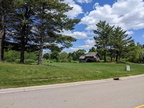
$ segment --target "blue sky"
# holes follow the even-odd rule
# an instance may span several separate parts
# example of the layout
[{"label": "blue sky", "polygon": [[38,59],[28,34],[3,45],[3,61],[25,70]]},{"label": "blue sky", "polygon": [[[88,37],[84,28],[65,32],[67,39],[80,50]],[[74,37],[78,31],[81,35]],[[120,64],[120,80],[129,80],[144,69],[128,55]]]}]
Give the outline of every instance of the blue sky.
[{"label": "blue sky", "polygon": [[94,35],[92,30],[95,29],[96,29],[96,22],[97,24],[100,20],[104,21],[104,20],[111,25],[119,26],[126,30],[130,37],[131,35],[137,44],[138,41],[140,44],[144,44],[144,1],[142,0],[65,0],[65,3],[69,4],[72,8],[73,6],[73,10],[70,11],[65,14],[69,17],[74,19],[75,18],[81,19],[81,22],[74,27],[76,28],[72,31],[64,31],[63,34],[68,35],[69,35],[76,38],[78,40],[72,44],[74,46],[68,49],[64,49],[64,51],[68,52],[72,52],[77,50],[80,49],[84,49],[88,51],[91,47],[93,47],[95,43],[93,37]]}]

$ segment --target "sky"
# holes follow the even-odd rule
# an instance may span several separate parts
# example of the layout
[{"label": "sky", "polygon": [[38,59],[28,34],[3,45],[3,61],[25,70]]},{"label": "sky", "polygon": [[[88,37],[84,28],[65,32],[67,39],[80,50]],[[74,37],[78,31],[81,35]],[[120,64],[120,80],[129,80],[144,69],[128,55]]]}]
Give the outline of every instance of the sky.
[{"label": "sky", "polygon": [[94,29],[96,29],[96,25],[101,19],[101,21],[105,21],[111,25],[113,25],[118,26],[123,28],[123,30],[126,30],[128,35],[133,37],[132,38],[135,40],[135,43],[139,42],[140,44],[144,44],[144,0],[65,0],[65,3],[69,4],[73,9],[65,14],[70,18],[75,19],[81,19],[81,22],[75,26],[75,29],[71,31],[64,31],[63,34],[71,36],[76,38],[78,40],[75,42],[73,42],[73,46],[67,49],[65,49],[62,51],[71,52],[75,51],[79,49],[84,49],[88,51],[89,49],[95,45],[95,42],[93,38],[95,35],[93,32]]}]

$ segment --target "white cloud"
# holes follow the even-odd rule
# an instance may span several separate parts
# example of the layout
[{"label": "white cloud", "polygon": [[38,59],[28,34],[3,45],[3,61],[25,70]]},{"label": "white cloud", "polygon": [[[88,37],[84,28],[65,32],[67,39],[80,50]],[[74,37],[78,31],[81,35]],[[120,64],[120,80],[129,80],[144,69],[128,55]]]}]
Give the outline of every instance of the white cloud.
[{"label": "white cloud", "polygon": [[82,24],[86,24],[87,26],[86,30],[91,30],[96,28],[95,24],[99,22],[100,20],[104,21],[104,20],[113,25],[119,26],[126,30],[132,29],[136,29],[135,30],[144,28],[144,4],[143,0],[117,0],[112,6],[108,5],[100,6],[97,2],[94,6],[94,10],[90,12],[83,17],[81,21]]},{"label": "white cloud", "polygon": [[76,3],[72,0],[64,0],[65,3],[70,4],[74,4]]},{"label": "white cloud", "polygon": [[87,38],[87,34],[84,32],[73,32],[73,37],[74,37],[78,39],[82,39]]},{"label": "white cloud", "polygon": [[144,38],[144,34],[142,37]]},{"label": "white cloud", "polygon": [[79,50],[81,48],[70,48],[70,50],[75,51]]},{"label": "white cloud", "polygon": [[85,48],[89,49],[95,45],[95,40],[94,39],[92,40],[89,39],[85,41],[85,45],[79,47],[84,48]]},{"label": "white cloud", "polygon": [[131,35],[135,33],[132,31],[127,31],[126,34]]},{"label": "white cloud", "polygon": [[93,1],[91,0],[76,0],[77,2],[82,3],[91,3]]},{"label": "white cloud", "polygon": [[68,31],[64,31],[62,34],[64,35],[71,36],[77,39],[84,39],[88,38],[87,35],[87,33],[86,32],[82,32],[76,31],[77,32]]},{"label": "white cloud", "polygon": [[93,31],[87,31],[84,33],[86,33],[88,37],[86,38],[89,39],[93,39],[93,38],[96,34],[95,35]]},{"label": "white cloud", "polygon": [[74,48],[70,48],[70,50],[75,51],[79,49],[84,49],[88,51],[89,49],[95,45],[95,41],[93,40],[87,39],[89,40],[85,40],[85,45],[82,45],[75,48],[73,47]]},{"label": "white cloud", "polygon": [[65,0],[64,2],[68,4],[69,4],[70,7],[73,7],[73,9],[65,13],[68,17],[73,18],[77,17],[78,15],[83,13],[83,10],[81,6],[76,4],[73,0]]}]

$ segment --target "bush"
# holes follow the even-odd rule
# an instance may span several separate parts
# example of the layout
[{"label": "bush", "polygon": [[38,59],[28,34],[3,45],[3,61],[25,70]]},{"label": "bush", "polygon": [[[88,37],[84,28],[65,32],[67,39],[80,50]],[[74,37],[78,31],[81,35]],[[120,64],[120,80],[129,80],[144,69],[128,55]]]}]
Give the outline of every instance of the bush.
[{"label": "bush", "polygon": [[25,59],[24,63],[25,61],[25,64],[30,64],[35,62],[35,60],[31,59]]},{"label": "bush", "polygon": [[43,58],[47,60],[48,59],[50,59],[50,54],[49,53],[45,53],[43,56]]},{"label": "bush", "polygon": [[[19,51],[11,50],[7,51],[5,51],[4,55],[5,53],[4,58],[4,60],[7,62],[14,62],[19,63],[20,53]],[[36,52],[25,52],[25,59],[28,60],[26,59],[33,60],[37,60],[38,59],[38,55],[37,57]]]},{"label": "bush", "polygon": [[15,61],[16,63],[20,63],[20,59],[16,59]]},{"label": "bush", "polygon": [[64,59],[59,62],[68,62],[68,60],[66,59]]},{"label": "bush", "polygon": [[25,52],[25,59],[30,59],[37,60],[38,59],[37,52]]},{"label": "bush", "polygon": [[4,56],[4,60],[7,62],[15,62],[16,59],[20,59],[19,58],[20,53],[18,51],[10,50],[8,51],[7,51],[3,54],[6,54]]},{"label": "bush", "polygon": [[[35,60],[31,59],[25,59],[24,62],[26,64],[31,64],[35,62]],[[16,59],[15,61],[16,63],[20,63],[20,59]]]},{"label": "bush", "polygon": [[68,62],[70,62],[71,63],[73,59],[74,58],[70,57],[68,58]]},{"label": "bush", "polygon": [[79,61],[73,61],[70,63],[79,63]]},{"label": "bush", "polygon": [[55,62],[59,62],[60,61],[59,52],[55,51],[54,50],[51,54],[50,60],[51,59]]}]

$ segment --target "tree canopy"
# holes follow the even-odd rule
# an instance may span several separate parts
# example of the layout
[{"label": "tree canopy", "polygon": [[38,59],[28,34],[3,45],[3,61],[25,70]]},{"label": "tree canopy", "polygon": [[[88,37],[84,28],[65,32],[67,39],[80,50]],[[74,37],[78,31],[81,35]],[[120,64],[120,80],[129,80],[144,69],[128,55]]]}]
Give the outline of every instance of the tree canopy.
[{"label": "tree canopy", "polygon": [[[61,51],[64,47],[68,48],[72,46],[71,42],[76,41],[76,39],[70,36],[63,35],[62,32],[64,30],[73,30],[75,25],[81,21],[78,19],[74,19],[68,18],[66,14],[64,14],[72,9],[68,4],[67,4],[62,1],[64,0],[30,0],[32,1],[26,0],[11,0],[14,2],[9,4],[10,0],[2,0],[0,7],[0,12],[1,14],[0,19],[1,26],[0,24],[1,29],[0,30],[0,57],[0,62],[2,59],[2,51],[5,47],[10,45],[13,50],[17,50],[21,52],[20,55],[20,62],[24,64],[24,52],[27,51],[37,51],[39,50],[38,60],[38,64],[42,64],[42,53],[45,48],[49,49],[53,51],[57,50]],[[11,23],[6,22],[7,18],[12,19],[8,21]],[[10,6],[13,7],[10,11]],[[4,43],[4,39],[6,44],[2,45]],[[10,26],[5,26],[8,25]]]},{"label": "tree canopy", "polygon": [[101,48],[104,58],[105,63],[106,61],[106,59],[108,47],[110,43],[110,38],[112,34],[113,30],[112,32],[114,26],[110,26],[107,22],[106,24],[106,21],[101,21],[97,23],[96,26],[98,28],[92,31],[96,34],[97,34],[94,38],[99,48]]},{"label": "tree canopy", "polygon": [[[105,22],[107,21],[100,21],[100,22],[96,24],[97,29],[95,30],[93,30],[96,35],[94,38],[96,43],[97,49],[98,50],[101,52],[104,57],[104,61],[106,62],[107,61],[106,59],[107,55],[110,55],[112,61],[112,58],[115,58],[116,62],[118,62],[122,56],[123,55],[124,55],[128,52],[130,52],[130,48],[128,51],[127,47],[133,42],[132,37],[129,36],[125,33],[128,32],[124,30],[120,27],[111,26],[107,23]],[[127,48],[127,52],[126,50]]]}]

